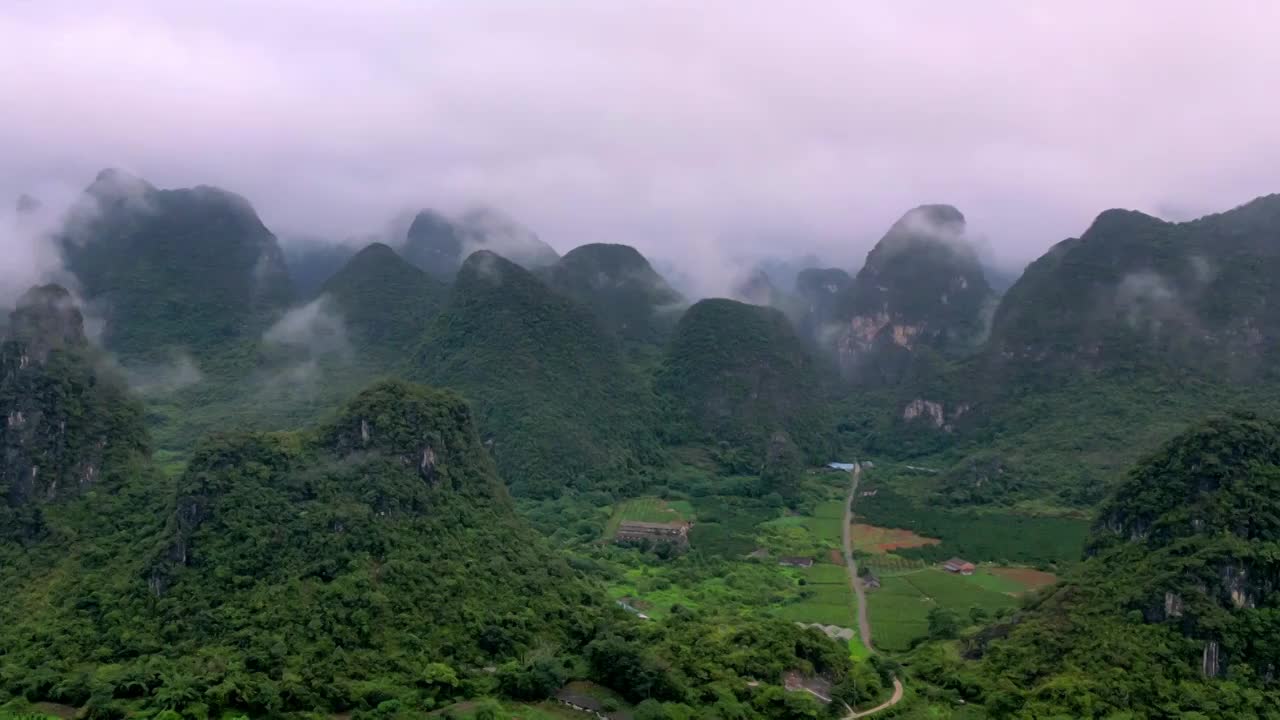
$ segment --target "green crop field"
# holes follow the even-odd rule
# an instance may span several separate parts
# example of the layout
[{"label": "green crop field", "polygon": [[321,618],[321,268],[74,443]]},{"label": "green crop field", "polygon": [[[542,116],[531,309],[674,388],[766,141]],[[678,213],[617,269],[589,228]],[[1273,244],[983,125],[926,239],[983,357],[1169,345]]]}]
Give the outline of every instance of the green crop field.
[{"label": "green crop field", "polygon": [[815,584],[804,587],[797,601],[788,603],[775,608],[773,613],[778,617],[796,622],[830,624],[846,627],[856,627],[856,617],[852,592],[847,584]]},{"label": "green crop field", "polygon": [[977,607],[990,611],[1016,606],[1017,600],[1003,592],[987,588],[973,576],[961,576],[934,569],[927,569],[919,572],[898,576],[882,577],[882,587],[868,594],[870,616],[876,645],[887,650],[907,650],[914,639],[925,636],[928,630],[928,613],[934,607],[944,607],[966,616],[970,608]]},{"label": "green crop field", "polygon": [[859,521],[878,526],[910,530],[922,536],[941,539],[941,544],[896,550],[900,556],[938,562],[957,555],[974,562],[992,561],[1005,564],[1043,565],[1075,562],[1080,558],[1089,526],[1086,520],[1068,517],[1041,517],[997,511],[951,510],[927,503],[917,502],[882,484],[874,496],[860,498],[855,508]]},{"label": "green crop field", "polygon": [[980,567],[973,575],[964,578],[973,584],[990,591],[1009,594],[1015,594],[1023,592],[1028,589],[1026,585],[1010,578],[994,575]]},{"label": "green crop field", "polygon": [[811,516],[805,516],[805,525],[816,538],[830,542],[838,547],[842,541],[842,526],[844,515],[844,505],[843,500],[830,500],[816,505]]},{"label": "green crop field", "polygon": [[667,501],[653,497],[642,497],[621,502],[616,504],[605,531],[606,538],[612,538],[621,522],[626,521],[651,522],[675,522],[688,519],[693,513],[693,507],[686,501]]},{"label": "green crop field", "polygon": [[799,572],[808,584],[838,584],[847,587],[848,581],[848,575],[847,568],[843,565],[839,565],[823,563],[817,563],[811,567]]}]

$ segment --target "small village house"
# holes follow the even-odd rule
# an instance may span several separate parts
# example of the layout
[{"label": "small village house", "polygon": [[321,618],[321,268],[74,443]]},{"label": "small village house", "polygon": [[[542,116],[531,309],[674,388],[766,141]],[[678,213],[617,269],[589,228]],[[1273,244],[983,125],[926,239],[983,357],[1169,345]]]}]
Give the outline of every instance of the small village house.
[{"label": "small village house", "polygon": [[812,558],[802,557],[780,557],[778,563],[780,565],[801,568],[808,568],[812,566],[814,562]]},{"label": "small village house", "polygon": [[976,568],[974,564],[959,558],[953,558],[943,563],[943,569],[949,572],[964,575],[972,575]]}]

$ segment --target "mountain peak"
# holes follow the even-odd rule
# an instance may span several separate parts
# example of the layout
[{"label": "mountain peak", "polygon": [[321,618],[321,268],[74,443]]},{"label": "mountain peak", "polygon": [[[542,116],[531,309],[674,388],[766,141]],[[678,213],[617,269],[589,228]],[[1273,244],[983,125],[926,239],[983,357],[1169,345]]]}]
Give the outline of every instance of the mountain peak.
[{"label": "mountain peak", "polygon": [[441,279],[451,279],[471,253],[478,250],[491,250],[525,268],[534,269],[553,264],[559,259],[558,254],[532,232],[495,210],[485,208],[468,211],[455,220],[429,209],[419,212],[410,226],[403,249],[405,258],[422,269]]},{"label": "mountain peak", "polygon": [[65,288],[54,283],[30,288],[19,300],[16,308],[11,315],[9,333],[11,338],[25,344],[27,354],[42,362],[51,350],[85,346],[86,342],[83,317],[75,300]]},{"label": "mountain peak", "polygon": [[687,304],[684,297],[672,288],[641,253],[631,246],[619,244],[593,243],[574,248],[542,275],[555,290],[575,300],[592,311],[604,326],[622,339],[643,343],[658,343],[668,334],[675,321],[675,311]]},{"label": "mountain peak", "polygon": [[1092,238],[1106,236],[1115,236],[1125,234],[1133,234],[1160,229],[1170,224],[1159,218],[1134,210],[1114,208],[1103,211],[1097,216],[1081,237],[1086,240]]},{"label": "mountain peak", "polygon": [[145,180],[128,172],[115,168],[107,168],[100,171],[85,192],[101,200],[106,199],[116,199],[141,198],[157,189]]},{"label": "mountain peak", "polygon": [[[966,236],[964,215],[953,206],[936,204],[916,207],[902,216],[868,254],[865,264],[838,300],[834,315],[846,326],[832,336],[844,372],[852,378],[898,383],[927,370],[916,361],[927,363],[934,351],[956,356],[970,353],[985,334],[987,316],[994,298],[976,251]],[[916,351],[926,346],[932,352],[920,354]]]}]

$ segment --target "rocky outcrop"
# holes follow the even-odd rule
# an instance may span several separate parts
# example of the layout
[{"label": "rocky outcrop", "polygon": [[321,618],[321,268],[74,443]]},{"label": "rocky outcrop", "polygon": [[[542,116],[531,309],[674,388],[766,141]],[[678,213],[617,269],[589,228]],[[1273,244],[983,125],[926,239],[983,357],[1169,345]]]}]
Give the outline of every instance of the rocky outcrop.
[{"label": "rocky outcrop", "polygon": [[894,384],[926,371],[932,356],[958,356],[974,351],[986,333],[986,319],[994,305],[994,293],[987,284],[974,247],[966,237],[964,217],[954,207],[928,204],[904,214],[868,255],[864,267],[841,294],[835,314],[842,327],[833,332],[834,350],[845,377],[861,383]]}]

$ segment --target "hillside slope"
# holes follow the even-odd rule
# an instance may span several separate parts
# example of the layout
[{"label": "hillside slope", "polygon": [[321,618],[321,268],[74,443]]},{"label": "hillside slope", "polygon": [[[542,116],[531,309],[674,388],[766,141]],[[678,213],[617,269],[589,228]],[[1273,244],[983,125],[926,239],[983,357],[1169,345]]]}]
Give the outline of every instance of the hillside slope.
[{"label": "hillside slope", "polygon": [[103,342],[125,360],[167,360],[171,349],[182,348],[197,354],[215,353],[244,338],[251,338],[268,326],[292,300],[293,292],[279,244],[243,197],[207,185],[189,189],[159,190],[144,181],[115,170],[103,170],[71,214],[60,240],[67,268],[77,280],[84,298],[104,317]]},{"label": "hillside slope", "polygon": [[1135,717],[1263,717],[1280,705],[1280,688],[1274,671],[1280,666],[1280,565],[1273,550],[1280,539],[1280,423],[1244,416],[1211,419],[1178,437],[1136,467],[1104,507],[1091,542],[1090,555],[1075,574],[1011,623],[976,638],[970,653],[983,655],[981,671],[989,686],[985,700],[998,717],[1115,717],[1114,713],[1135,713]]},{"label": "hillside slope", "polygon": [[822,386],[815,364],[783,314],[778,310],[722,299],[702,300],[691,307],[679,321],[656,386],[673,413],[671,433],[681,440],[724,442],[763,458],[767,444],[775,432],[784,431],[810,461],[823,460],[829,449],[832,426]]},{"label": "hillside slope", "polygon": [[644,256],[629,245],[589,244],[573,249],[543,273],[551,287],[591,310],[605,327],[626,342],[659,344],[668,336],[686,302],[651,266]]},{"label": "hillside slope", "polygon": [[411,354],[443,304],[447,295],[446,286],[404,260],[389,245],[373,243],[359,251],[332,277],[324,283],[319,294],[328,297],[342,317],[347,330],[354,336],[358,353],[391,359],[405,359]]},{"label": "hillside slope", "polygon": [[6,595],[0,601],[0,692],[87,706],[96,717],[167,708],[200,715],[230,711],[257,716],[299,711],[369,709],[394,698],[421,708],[462,693],[457,673],[522,655],[537,647],[579,647],[602,608],[596,594],[519,519],[472,426],[468,406],[455,394],[387,381],[368,389],[317,430],[276,434],[226,433],[203,441],[174,488],[146,471],[133,476],[113,495],[83,494],[49,515],[50,537],[26,551],[0,540]]},{"label": "hillside slope", "polygon": [[0,410],[6,418],[0,432],[0,537],[28,541],[43,537],[49,531],[44,514],[48,507],[89,492],[114,490],[126,479],[148,447],[141,406],[127,396],[122,380],[100,366],[103,358],[91,348],[85,336],[82,316],[64,287],[49,285],[31,289],[19,301],[0,346]]},{"label": "hillside slope", "polygon": [[416,357],[416,377],[457,390],[474,403],[478,427],[497,461],[501,474],[517,495],[553,496],[570,489],[623,489],[633,484],[642,468],[655,458],[653,400],[641,379],[626,367],[616,339],[609,335],[587,309],[553,292],[525,269],[493,253],[484,250],[470,256],[458,274],[452,295]]}]

